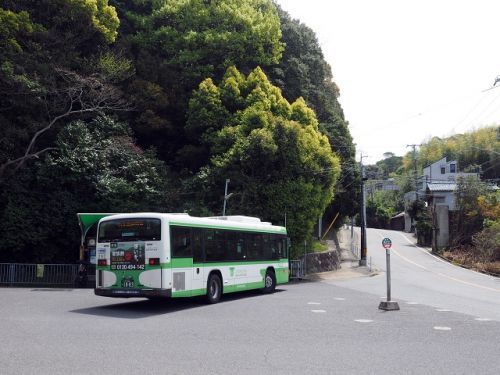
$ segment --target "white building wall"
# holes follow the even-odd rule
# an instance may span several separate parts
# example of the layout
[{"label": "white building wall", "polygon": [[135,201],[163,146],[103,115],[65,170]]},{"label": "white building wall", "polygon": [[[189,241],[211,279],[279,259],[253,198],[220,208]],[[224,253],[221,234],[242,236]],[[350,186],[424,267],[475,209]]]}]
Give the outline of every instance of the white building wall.
[{"label": "white building wall", "polygon": [[432,164],[428,166],[423,169],[423,174],[427,182],[446,181],[455,181],[458,173],[458,165],[457,161],[453,161],[447,162],[447,158],[445,157]]}]

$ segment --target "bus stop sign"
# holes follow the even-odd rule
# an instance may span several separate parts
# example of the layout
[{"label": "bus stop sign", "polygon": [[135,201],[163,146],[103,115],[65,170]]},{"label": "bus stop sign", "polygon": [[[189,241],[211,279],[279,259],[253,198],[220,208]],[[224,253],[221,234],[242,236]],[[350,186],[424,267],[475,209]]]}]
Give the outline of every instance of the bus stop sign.
[{"label": "bus stop sign", "polygon": [[392,241],[388,238],[384,238],[382,241],[382,244],[385,249],[390,249],[392,245]]}]

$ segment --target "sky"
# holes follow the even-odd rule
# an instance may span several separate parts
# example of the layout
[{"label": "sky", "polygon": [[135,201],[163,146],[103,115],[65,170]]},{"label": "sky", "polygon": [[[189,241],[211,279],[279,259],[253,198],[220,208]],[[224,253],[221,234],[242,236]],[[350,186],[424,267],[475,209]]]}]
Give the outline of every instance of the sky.
[{"label": "sky", "polygon": [[494,87],[495,78],[500,75],[500,0],[277,0],[283,9],[309,27],[315,32],[327,62],[331,65],[334,79],[340,90],[340,100],[357,150],[357,160],[363,155],[363,164],[372,164],[382,159],[385,152],[392,152],[401,157],[412,149],[408,145],[423,143],[433,136],[445,137],[500,123],[500,83]]}]

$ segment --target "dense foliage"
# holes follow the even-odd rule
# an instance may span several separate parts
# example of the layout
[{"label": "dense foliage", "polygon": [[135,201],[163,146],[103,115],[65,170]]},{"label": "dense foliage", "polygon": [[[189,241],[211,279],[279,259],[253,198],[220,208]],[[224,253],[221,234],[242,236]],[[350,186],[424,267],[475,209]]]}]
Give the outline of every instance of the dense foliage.
[{"label": "dense foliage", "polygon": [[225,177],[234,182],[230,190],[235,194],[231,200],[229,212],[243,212],[260,217],[266,217],[277,223],[284,223],[284,214],[288,219],[288,225],[293,239],[299,242],[307,237],[316,221],[333,197],[333,188],[340,170],[339,159],[333,154],[327,137],[320,133],[314,112],[300,99],[290,104],[283,98],[279,89],[271,84],[261,69],[257,68],[246,77],[232,66],[226,73],[221,83],[217,86],[209,79],[205,80],[194,93],[189,105],[187,128],[204,150],[198,154],[209,159],[208,165],[200,170],[195,178],[197,184],[206,190],[203,197],[216,212],[220,205],[218,187]]},{"label": "dense foliage", "polygon": [[355,212],[357,178],[352,139],[337,98],[339,94],[313,31],[289,17],[270,0],[153,0],[0,0],[0,121],[3,133],[0,139],[0,216],[3,224],[0,228],[0,261],[69,262],[77,259],[79,235],[76,213],[96,211],[182,211],[205,215],[220,214],[225,178],[231,178],[230,191],[234,193],[228,204],[228,213],[260,216],[267,221],[283,225],[285,213],[290,234],[297,242],[309,237],[314,220],[325,211],[347,215]]},{"label": "dense foliage", "polygon": [[[476,172],[480,173],[482,179],[496,179],[500,178],[500,142],[496,141],[497,135],[497,126],[490,126],[473,131],[455,135],[448,138],[443,138],[434,137],[423,143],[417,153],[417,160],[418,168],[420,169],[446,156],[448,161],[457,160],[458,166],[460,172]],[[405,156],[404,165],[407,170],[411,170],[413,167],[412,155],[410,153]]]}]

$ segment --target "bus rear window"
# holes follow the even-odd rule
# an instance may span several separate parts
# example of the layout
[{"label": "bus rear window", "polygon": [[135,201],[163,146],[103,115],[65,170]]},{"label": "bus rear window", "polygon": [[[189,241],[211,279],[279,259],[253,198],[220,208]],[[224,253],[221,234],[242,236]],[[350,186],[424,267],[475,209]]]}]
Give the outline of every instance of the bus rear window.
[{"label": "bus rear window", "polygon": [[119,242],[136,241],[156,241],[161,240],[161,223],[160,219],[144,219],[118,219],[101,222],[99,227],[98,242],[110,242],[115,241]]}]

